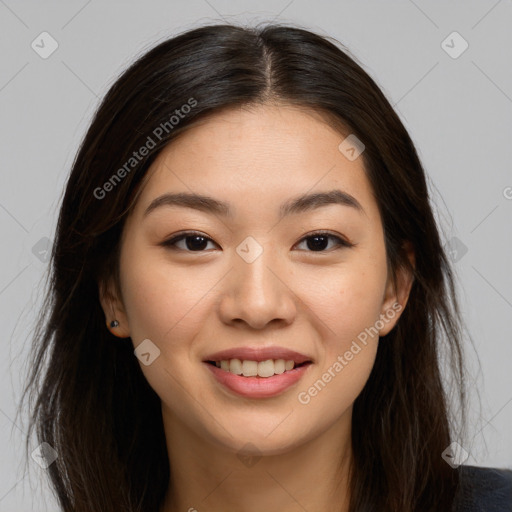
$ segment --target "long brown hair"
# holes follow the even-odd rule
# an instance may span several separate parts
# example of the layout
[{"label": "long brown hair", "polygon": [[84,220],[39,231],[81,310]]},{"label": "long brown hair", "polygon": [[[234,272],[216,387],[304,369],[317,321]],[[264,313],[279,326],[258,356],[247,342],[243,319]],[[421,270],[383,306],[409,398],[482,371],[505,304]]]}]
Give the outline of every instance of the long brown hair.
[{"label": "long brown hair", "polygon": [[[454,438],[461,439],[465,428],[466,400],[462,351],[462,325],[450,263],[444,251],[432,210],[425,174],[414,145],[403,124],[378,86],[341,44],[300,28],[276,25],[253,28],[230,25],[198,27],[160,43],[136,60],[114,83],[97,110],[73,164],[62,203],[51,258],[51,279],[34,335],[30,374],[21,401],[29,392],[31,411],[28,442],[34,427],[40,443],[47,442],[59,455],[48,468],[49,477],[63,512],[159,511],[171,477],[159,398],[147,383],[130,343],[122,343],[107,330],[99,299],[98,282],[113,277],[119,289],[119,244],[124,222],[140,192],[147,170],[161,150],[179,134],[204,117],[225,108],[274,101],[297,105],[323,113],[343,132],[355,134],[364,144],[363,163],[382,217],[388,266],[393,277],[402,265],[413,271],[414,281],[406,307],[396,327],[380,341],[373,370],[353,409],[352,432],[354,460],[351,476],[351,511],[450,511],[459,476],[440,456]],[[440,367],[442,349],[460,407],[456,436]],[[408,240],[415,252],[415,268],[411,268],[403,246]],[[132,154],[144,145],[150,149],[134,163]]]}]

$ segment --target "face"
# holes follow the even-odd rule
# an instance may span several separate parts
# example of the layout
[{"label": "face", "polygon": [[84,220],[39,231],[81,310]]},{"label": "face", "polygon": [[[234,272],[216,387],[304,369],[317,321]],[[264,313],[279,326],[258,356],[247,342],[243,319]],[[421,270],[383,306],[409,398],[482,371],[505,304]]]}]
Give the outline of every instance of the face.
[{"label": "face", "polygon": [[[360,157],[350,160],[337,148],[345,137],[325,123],[317,113],[288,106],[260,106],[220,112],[186,131],[162,151],[148,172],[150,177],[124,227],[120,259],[121,295],[113,305],[102,299],[106,318],[111,318],[113,306],[120,325],[115,334],[131,338],[134,347],[143,346],[147,364],[140,363],[144,375],[161,400],[166,429],[178,424],[200,437],[234,452],[251,442],[261,453],[276,454],[290,450],[350,421],[352,405],[366,383],[375,360],[378,338],[393,329],[406,302],[411,282],[404,279],[395,291],[387,271],[383,229],[377,206]],[[241,369],[249,375],[258,367],[257,360],[295,360],[295,369],[269,377],[238,375],[205,360],[246,360]],[[206,202],[178,204],[156,198],[175,193],[206,195],[225,206],[217,208]],[[327,192],[331,200],[293,202],[303,196]],[[306,364],[300,366],[297,354],[258,351],[277,348],[303,354]],[[281,363],[266,363],[259,370],[279,372]],[[215,357],[218,352],[232,349],[234,353]],[[230,368],[239,372],[236,361]]]}]

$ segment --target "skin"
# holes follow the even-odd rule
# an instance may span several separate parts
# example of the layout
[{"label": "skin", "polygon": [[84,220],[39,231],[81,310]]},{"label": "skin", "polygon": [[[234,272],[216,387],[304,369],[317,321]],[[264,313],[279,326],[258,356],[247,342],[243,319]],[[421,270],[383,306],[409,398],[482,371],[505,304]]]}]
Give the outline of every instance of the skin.
[{"label": "skin", "polygon": [[[159,348],[160,356],[147,366],[140,363],[145,376],[161,400],[171,475],[170,488],[162,512],[195,510],[258,512],[262,510],[286,512],[333,510],[348,510],[347,474],[351,461],[351,421],[353,404],[368,379],[375,360],[379,336],[371,337],[358,353],[307,404],[299,403],[298,394],[308,390],[348,350],[358,335],[401,303],[402,309],[385,322],[378,335],[384,336],[395,326],[408,299],[413,276],[401,270],[396,291],[387,272],[383,230],[376,201],[364,172],[362,156],[350,162],[337,148],[344,137],[315,112],[280,104],[225,110],[190,128],[164,149],[149,170],[149,178],[124,226],[120,261],[121,295],[116,294],[113,287],[101,284],[101,302],[108,323],[115,317],[121,324],[111,331],[119,337],[130,337],[135,348],[147,338]],[[308,355],[314,362],[301,380],[276,398],[248,399],[232,393],[216,381],[201,361],[209,354],[228,348],[249,345],[280,345]],[[327,191],[338,188],[354,196],[364,208],[364,213],[343,205],[330,205],[277,220],[279,204],[304,193]],[[198,192],[228,202],[234,211],[233,219],[178,206],[164,206],[143,217],[143,213],[153,199],[166,192]],[[161,243],[189,229],[208,237],[203,249],[194,252],[182,238],[174,251]],[[304,237],[323,230],[354,243],[354,247],[338,247],[334,238],[317,251]],[[249,264],[235,250],[248,235],[257,240],[264,252]]]}]

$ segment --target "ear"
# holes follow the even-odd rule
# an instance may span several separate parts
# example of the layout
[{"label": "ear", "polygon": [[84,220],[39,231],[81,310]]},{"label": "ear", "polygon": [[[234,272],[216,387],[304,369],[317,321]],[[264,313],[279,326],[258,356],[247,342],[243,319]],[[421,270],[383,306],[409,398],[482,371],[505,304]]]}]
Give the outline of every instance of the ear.
[{"label": "ear", "polygon": [[[381,312],[380,320],[384,325],[382,329],[379,329],[379,337],[387,335],[394,327],[397,323],[406,306],[412,285],[414,281],[413,271],[405,267],[400,267],[397,271],[396,282],[396,289],[390,274],[388,277],[384,299]],[[415,268],[415,255],[411,242],[406,242],[403,247],[406,252],[409,261],[412,267]]]},{"label": "ear", "polygon": [[[108,330],[117,337],[124,338],[130,337],[130,332],[126,312],[121,297],[118,297],[118,294],[112,280],[107,283],[100,281],[98,285],[99,291],[99,298],[101,306],[105,315],[105,321]],[[111,322],[116,319],[119,324],[117,327],[112,327]]]}]

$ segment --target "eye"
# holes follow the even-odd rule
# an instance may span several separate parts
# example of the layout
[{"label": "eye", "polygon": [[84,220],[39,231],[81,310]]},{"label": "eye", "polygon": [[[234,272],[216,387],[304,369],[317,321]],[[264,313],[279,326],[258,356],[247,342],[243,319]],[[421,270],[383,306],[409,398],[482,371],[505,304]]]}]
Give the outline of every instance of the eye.
[{"label": "eye", "polygon": [[[187,252],[204,252],[205,246],[210,242],[216,245],[212,239],[198,232],[185,232],[161,243],[162,246],[175,250],[183,250]],[[301,239],[301,243],[305,242],[310,252],[325,252],[325,245],[329,243],[329,240],[335,240],[335,246],[334,250],[344,247],[352,247],[355,245],[342,238],[327,232],[315,232]],[[184,242],[184,247],[179,247],[177,243]]]},{"label": "eye", "polygon": [[325,245],[329,243],[329,239],[336,240],[334,251],[343,247],[352,247],[355,245],[342,238],[332,234],[328,232],[316,232],[302,238],[301,242],[305,241],[308,248],[311,249],[311,252],[325,252]]},{"label": "eye", "polygon": [[[184,250],[190,252],[203,252],[204,247],[208,241],[214,242],[210,238],[198,232],[185,232],[162,243],[163,246],[175,250]],[[181,247],[179,248],[177,244],[182,241],[185,241],[185,248]]]}]

